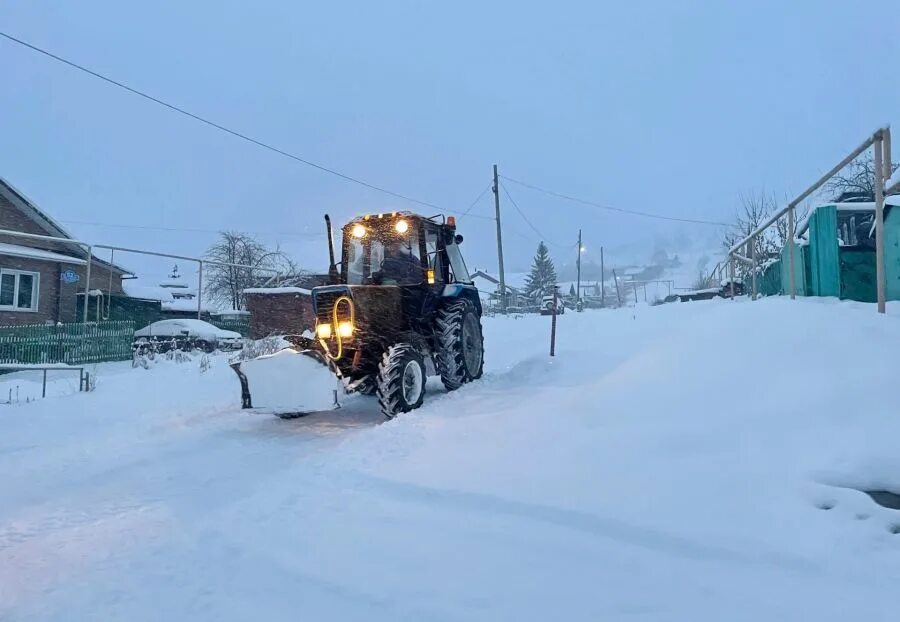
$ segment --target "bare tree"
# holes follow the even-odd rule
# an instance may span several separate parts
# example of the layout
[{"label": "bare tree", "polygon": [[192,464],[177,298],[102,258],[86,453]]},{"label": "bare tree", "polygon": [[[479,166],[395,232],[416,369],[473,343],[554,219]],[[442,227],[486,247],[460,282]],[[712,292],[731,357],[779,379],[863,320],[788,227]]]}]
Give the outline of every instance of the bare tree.
[{"label": "bare tree", "polygon": [[[870,201],[874,200],[875,184],[875,170],[873,156],[869,151],[866,154],[850,163],[845,169],[831,179],[825,186],[824,191],[831,196],[831,200],[837,200],[843,195],[848,195],[852,197]],[[891,172],[896,171],[900,164],[891,163]]]},{"label": "bare tree", "polygon": [[210,265],[205,266],[204,280],[205,284],[204,290],[208,298],[219,303],[230,305],[233,310],[244,309],[243,289],[260,286],[278,273],[293,274],[298,272],[296,264],[278,248],[270,249],[249,234],[231,231],[222,231],[218,241],[207,250],[205,257],[208,261],[245,266],[252,266],[252,268]]}]

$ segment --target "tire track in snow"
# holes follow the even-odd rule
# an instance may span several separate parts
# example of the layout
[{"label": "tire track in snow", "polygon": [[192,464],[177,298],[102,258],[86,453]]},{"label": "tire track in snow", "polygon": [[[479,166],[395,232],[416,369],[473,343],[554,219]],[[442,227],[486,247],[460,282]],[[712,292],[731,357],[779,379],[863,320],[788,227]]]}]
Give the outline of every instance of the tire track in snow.
[{"label": "tire track in snow", "polygon": [[721,562],[737,564],[749,563],[808,573],[820,573],[819,568],[809,560],[775,553],[762,553],[750,555],[671,534],[578,510],[508,499],[488,494],[432,487],[378,477],[357,472],[353,476],[361,486],[410,502],[432,507],[439,506],[453,510],[539,522],[560,528],[567,529],[674,556],[705,562]]}]

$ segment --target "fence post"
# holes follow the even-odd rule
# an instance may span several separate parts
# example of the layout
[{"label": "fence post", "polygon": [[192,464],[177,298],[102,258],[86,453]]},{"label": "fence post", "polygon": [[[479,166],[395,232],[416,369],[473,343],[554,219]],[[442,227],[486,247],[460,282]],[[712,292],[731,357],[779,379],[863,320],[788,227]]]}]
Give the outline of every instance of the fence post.
[{"label": "fence post", "polygon": [[875,138],[873,146],[874,150],[875,196],[875,220],[876,254],[877,308],[878,313],[885,313],[886,307],[885,269],[884,252],[884,170],[883,155],[884,143],[880,129]]},{"label": "fence post", "polygon": [[755,237],[752,237],[748,243],[750,246],[751,271],[751,287],[752,295],[751,300],[755,301],[757,297],[757,287],[756,264]]},{"label": "fence post", "polygon": [[197,305],[197,318],[198,320],[202,319],[201,314],[202,307],[201,306],[202,296],[203,274],[203,261],[201,260],[197,263],[199,264],[198,277],[198,292],[197,296],[198,300]]},{"label": "fence post", "polygon": [[789,257],[789,288],[790,298],[794,301],[796,292],[795,279],[795,251],[794,247],[795,231],[796,224],[795,219],[795,207],[791,206],[788,212],[788,241],[789,247],[788,251]]},{"label": "fence post", "polygon": [[554,285],[553,302],[553,308],[551,324],[551,333],[550,354],[551,358],[555,356],[555,348],[557,313],[556,309],[557,303],[558,287]]},{"label": "fence post", "polygon": [[731,299],[733,302],[735,299],[735,286],[734,282],[735,278],[734,259],[733,257],[730,257],[729,263]]}]

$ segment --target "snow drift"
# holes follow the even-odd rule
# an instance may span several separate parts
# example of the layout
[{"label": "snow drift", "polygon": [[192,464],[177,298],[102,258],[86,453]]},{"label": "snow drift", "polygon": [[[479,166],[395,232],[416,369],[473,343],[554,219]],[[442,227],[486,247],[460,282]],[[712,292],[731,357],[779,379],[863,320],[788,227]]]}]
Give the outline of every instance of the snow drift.
[{"label": "snow drift", "polygon": [[[557,358],[546,357],[549,318],[490,319],[485,322],[487,372],[482,380],[449,395],[432,382],[423,409],[378,426],[377,406],[360,397],[349,408],[287,422],[237,411],[238,392],[224,363],[201,375],[195,369],[131,371],[101,379],[96,393],[44,401],[0,411],[0,487],[0,619],[235,620],[247,619],[484,620],[604,619],[687,620],[895,619],[900,562],[900,512],[877,505],[863,490],[900,490],[900,429],[893,380],[900,323],[896,315],[878,316],[870,305],[822,300],[767,299],[756,303],[717,301],[570,314],[559,319]],[[148,404],[135,399],[139,388],[154,395]]]}]

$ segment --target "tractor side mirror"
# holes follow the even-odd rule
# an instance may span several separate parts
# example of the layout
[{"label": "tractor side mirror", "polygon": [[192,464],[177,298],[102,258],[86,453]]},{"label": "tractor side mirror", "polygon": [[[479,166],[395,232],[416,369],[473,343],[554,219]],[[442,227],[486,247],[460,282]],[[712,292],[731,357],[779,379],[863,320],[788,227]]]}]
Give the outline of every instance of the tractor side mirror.
[{"label": "tractor side mirror", "polygon": [[460,234],[456,234],[454,238],[455,243],[458,245],[462,244],[462,243],[464,239],[462,235]]}]

